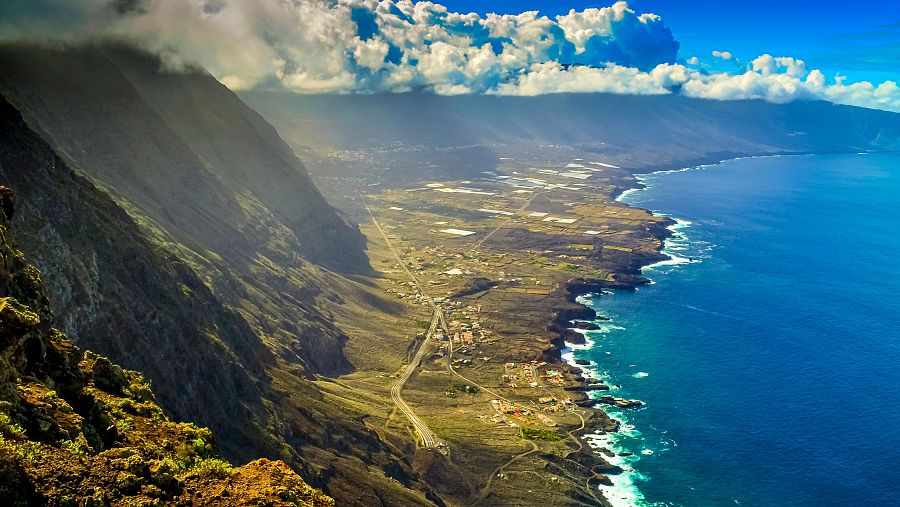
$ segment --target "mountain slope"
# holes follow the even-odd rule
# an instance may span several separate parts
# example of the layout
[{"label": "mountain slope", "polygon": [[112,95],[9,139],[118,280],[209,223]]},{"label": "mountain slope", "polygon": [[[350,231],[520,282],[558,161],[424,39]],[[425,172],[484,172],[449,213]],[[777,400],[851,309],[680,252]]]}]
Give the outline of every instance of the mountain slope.
[{"label": "mountain slope", "polygon": [[[123,45],[109,43],[62,49],[27,45],[6,44],[0,52],[0,76],[6,96],[75,164],[126,200],[179,241],[194,247],[223,250],[236,256],[270,240],[270,232],[256,226],[257,203],[271,218],[287,226],[295,238],[292,247],[310,260],[342,268],[364,268],[363,241],[357,230],[339,217],[316,190],[299,161],[271,128],[226,88],[198,68],[167,74],[158,58]],[[328,254],[337,249],[346,253],[339,257]]]},{"label": "mountain slope", "polygon": [[605,149],[658,145],[659,149],[681,148],[692,152],[748,149],[752,147],[803,150],[823,149],[834,143],[836,149],[874,147],[886,149],[900,146],[897,115],[893,113],[832,104],[820,101],[774,104],[758,100],[719,101],[696,99],[675,95],[559,94],[526,97],[471,95],[447,96],[419,93],[361,95],[301,95],[284,92],[242,92],[240,96],[269,119],[278,118],[277,126],[290,125],[291,132],[304,132],[310,146],[325,145],[347,149],[395,144],[447,147],[471,144],[513,146],[530,144],[580,146]]},{"label": "mountain slope", "polygon": [[[311,378],[350,372],[353,368],[343,349],[348,340],[332,313],[359,311],[364,326],[365,308],[386,306],[369,288],[322,268],[301,255],[300,233],[320,234],[332,259],[362,257],[360,234],[320,198],[284,203],[284,209],[273,210],[277,203],[241,189],[222,160],[239,159],[224,147],[238,145],[255,131],[273,134],[242,106],[220,104],[222,117],[250,116],[243,128],[200,146],[203,136],[186,133],[190,125],[216,128],[214,121],[198,118],[208,108],[180,105],[167,111],[168,116],[183,112],[177,130],[141,96],[119,70],[129,64],[85,50],[51,58],[39,48],[31,59],[22,47],[0,49],[0,88],[9,101],[0,100],[0,175],[16,187],[26,203],[15,217],[21,227],[20,246],[49,277],[48,296],[63,325],[80,346],[87,346],[128,367],[144,371],[158,393],[161,407],[175,418],[195,420],[215,429],[226,457],[236,462],[259,456],[283,460],[347,505],[428,504],[433,496],[399,452],[366,424],[367,413],[342,397],[327,396]],[[176,102],[192,88],[196,95],[224,93],[218,83],[189,73],[158,77],[168,81],[168,96]],[[273,161],[246,151],[242,163],[270,169]],[[291,215],[300,223],[289,224],[288,211],[311,208],[311,216]],[[277,157],[287,156],[283,142],[269,138]],[[114,96],[96,92],[91,81],[104,90],[116,90]],[[65,63],[63,70],[42,67],[50,62]],[[142,54],[134,65],[141,68],[147,62]],[[369,270],[365,263],[347,269]],[[307,184],[301,174],[293,181]]]},{"label": "mountain slope", "polygon": [[63,333],[52,327],[52,317],[39,272],[15,249],[9,221],[13,214],[15,195],[8,187],[0,187],[0,258],[4,260],[0,276],[0,466],[0,502],[6,505],[134,505],[138,504],[227,505],[331,506],[334,501],[310,487],[282,462],[260,460],[235,468],[218,458],[209,430],[169,420],[157,405],[149,386],[138,372],[124,370],[104,357],[76,348]]},{"label": "mountain slope", "polygon": [[[254,438],[263,429],[249,425],[226,424],[238,414],[261,411],[261,394],[257,383],[272,355],[240,317],[220,304],[190,269],[148,242],[132,219],[91,183],[74,172],[37,136],[29,131],[18,113],[4,100],[0,99],[0,178],[18,188],[23,203],[15,219],[23,245],[49,279],[47,286],[53,308],[62,309],[62,329],[76,332],[81,344],[122,360],[131,368],[142,367],[160,388],[160,402],[173,414],[211,426],[228,442]],[[176,363],[160,356],[163,352],[184,359]],[[116,333],[127,333],[123,338],[111,340]],[[201,371],[196,364],[206,364]]]},{"label": "mountain slope", "polygon": [[[197,272],[221,303],[237,309],[258,336],[301,360],[308,373],[336,374],[352,369],[340,352],[346,339],[314,306],[323,284],[315,280],[317,270],[303,255],[326,258],[332,266],[367,270],[362,236],[324,201],[295,157],[291,165],[277,162],[288,158],[288,150],[278,138],[266,139],[255,133],[264,130],[257,117],[224,130],[209,102],[234,116],[251,115],[238,99],[205,73],[162,75],[159,61],[139,52],[112,46],[60,50],[12,45],[0,49],[0,88],[28,122],[49,141],[70,165],[84,172],[99,186],[107,190],[143,229],[142,233]],[[76,302],[59,305],[65,322],[112,322],[107,333],[94,333],[98,340],[116,334],[128,321],[91,313],[83,308],[86,300],[96,300],[112,288],[100,285]],[[156,68],[157,80],[169,82],[153,92],[155,99],[148,102],[124,73],[149,73]],[[256,187],[282,187],[284,195],[257,194],[245,188],[233,168],[239,167],[260,182]],[[134,81],[149,89],[155,86],[147,78]],[[178,103],[186,97],[198,97],[192,106]],[[75,325],[66,328],[77,340],[80,330]],[[166,106],[166,120],[152,105]],[[240,142],[253,144],[253,150],[239,150]],[[126,298],[137,305],[143,298]],[[224,94],[225,102],[213,98]],[[195,134],[206,130],[217,134]]]}]

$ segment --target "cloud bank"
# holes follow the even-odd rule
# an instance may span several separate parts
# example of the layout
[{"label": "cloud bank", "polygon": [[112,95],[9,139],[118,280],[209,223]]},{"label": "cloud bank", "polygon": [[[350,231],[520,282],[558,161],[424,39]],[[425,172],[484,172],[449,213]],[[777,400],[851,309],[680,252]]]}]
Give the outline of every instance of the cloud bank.
[{"label": "cloud bank", "polygon": [[725,100],[750,98],[781,102],[802,99],[816,99],[900,111],[900,90],[890,80],[877,86],[867,82],[847,84],[839,77],[829,81],[819,70],[808,70],[801,59],[763,55],[745,66],[726,51],[714,51],[713,59],[733,61],[738,71],[710,72],[700,59],[678,60],[679,44],[659,16],[634,12],[625,1],[550,18],[533,11],[515,15],[453,13],[440,4],[407,0],[3,0],[0,4],[0,40],[42,37],[75,41],[104,37],[126,37],[164,55],[172,68],[196,61],[232,89],[277,87],[303,93],[340,92],[392,92],[428,90],[443,94],[480,93],[518,95],[573,92],[600,92],[646,94],[678,93],[693,97]]}]

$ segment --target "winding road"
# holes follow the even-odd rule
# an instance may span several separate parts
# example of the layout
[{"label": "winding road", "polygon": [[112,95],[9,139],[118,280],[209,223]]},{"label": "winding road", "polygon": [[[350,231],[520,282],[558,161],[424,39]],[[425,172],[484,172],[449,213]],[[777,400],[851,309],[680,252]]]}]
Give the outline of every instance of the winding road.
[{"label": "winding road", "polygon": [[435,313],[433,317],[428,331],[416,354],[413,359],[408,365],[397,381],[392,387],[391,392],[391,397],[397,406],[410,420],[421,437],[423,447],[428,448],[433,448],[437,447],[434,435],[431,431],[416,415],[406,402],[402,399],[401,392],[404,385],[420,364],[429,343],[437,328],[440,321],[436,308]]},{"label": "winding road", "polygon": [[414,357],[406,367],[391,388],[391,396],[398,409],[410,420],[420,437],[424,448],[434,448],[438,447],[434,434],[403,399],[401,393],[405,384],[419,366],[431,340],[443,320],[442,311],[422,289],[418,280],[408,268],[377,220],[370,208],[366,204],[366,208],[372,220],[396,260],[414,284],[418,293],[427,298],[433,310],[432,319],[428,330]]}]

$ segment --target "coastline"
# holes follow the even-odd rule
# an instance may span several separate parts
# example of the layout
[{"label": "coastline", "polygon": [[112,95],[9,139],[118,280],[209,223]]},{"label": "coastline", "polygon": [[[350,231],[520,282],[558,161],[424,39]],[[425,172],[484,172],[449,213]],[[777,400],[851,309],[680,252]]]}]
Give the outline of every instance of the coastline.
[{"label": "coastline", "polygon": [[[668,219],[663,233],[654,235],[661,241],[657,252],[662,258],[639,263],[638,274],[612,283],[605,280],[578,278],[569,280],[566,286],[567,300],[574,306],[555,313],[549,328],[560,336],[551,340],[558,358],[582,377],[580,393],[586,398],[579,403],[603,413],[616,426],[611,430],[584,427],[579,436],[586,441],[594,456],[607,462],[612,468],[612,473],[604,474],[607,480],[595,484],[608,504],[614,507],[641,505],[646,501],[636,482],[648,479],[631,465],[640,460],[640,454],[653,454],[651,449],[638,450],[626,448],[620,444],[622,438],[640,435],[639,430],[632,425],[622,409],[597,401],[587,405],[586,400],[597,400],[605,391],[594,389],[587,379],[605,382],[609,375],[602,371],[597,363],[585,364],[575,357],[575,350],[591,350],[597,344],[590,336],[591,332],[606,332],[617,327],[588,304],[593,299],[602,297],[611,290],[635,291],[639,286],[655,283],[645,274],[646,270],[657,267],[692,263],[701,261],[679,256],[669,249],[673,238],[684,237],[680,231],[689,227],[691,223],[664,213],[646,210],[654,215]],[[707,169],[729,161],[756,158],[773,158],[789,156],[810,156],[819,154],[794,152],[763,155],[735,154],[731,157],[698,159],[694,165],[645,171],[633,170],[634,186],[619,189],[614,196],[616,201],[637,208],[624,200],[629,196],[649,188],[645,180],[655,175]],[[598,328],[587,329],[578,328],[585,320]],[[608,386],[613,391],[620,386]]]},{"label": "coastline", "polygon": [[[557,358],[566,347],[566,338],[574,338],[573,344],[580,345],[585,342],[569,323],[572,320],[592,320],[598,317],[596,312],[588,306],[578,302],[581,297],[600,293],[605,290],[634,290],[643,285],[652,284],[653,280],[643,275],[644,270],[658,266],[686,263],[667,251],[667,243],[679,230],[690,226],[690,222],[676,218],[662,212],[657,212],[628,204],[622,200],[633,193],[648,189],[643,180],[653,175],[675,173],[710,168],[729,161],[762,158],[774,158],[792,156],[810,156],[832,154],[844,154],[849,152],[833,152],[783,152],[761,155],[755,155],[744,153],[731,153],[729,157],[719,158],[722,154],[690,159],[676,167],[666,166],[658,168],[633,168],[629,169],[634,179],[633,185],[618,188],[613,195],[614,200],[634,208],[642,209],[658,217],[666,219],[664,228],[653,230],[655,238],[661,242],[655,258],[643,259],[648,262],[637,262],[637,273],[624,273],[614,281],[580,277],[568,280],[566,287],[566,299],[572,306],[554,312],[549,325],[549,330],[560,336],[550,340],[551,346],[544,354]],[[859,152],[859,154],[876,153],[871,151]]]},{"label": "coastline", "polygon": [[[573,366],[576,358],[591,360],[616,383],[624,384],[623,393],[649,401],[650,409],[629,415],[640,431],[637,439],[611,434],[600,442],[617,452],[616,440],[629,451],[652,450],[656,455],[633,465],[651,481],[634,480],[649,505],[656,501],[690,505],[707,501],[767,504],[775,498],[790,498],[790,505],[814,505],[829,495],[852,497],[856,488],[846,484],[824,493],[820,486],[828,481],[827,473],[810,468],[803,482],[784,485],[763,470],[793,471],[806,465],[807,449],[815,448],[819,458],[832,460],[842,452],[844,441],[804,422],[811,404],[821,404],[821,380],[847,366],[847,384],[855,390],[874,382],[869,371],[854,366],[861,363],[895,375],[883,358],[893,332],[879,333],[893,310],[878,290],[889,255],[884,242],[892,226],[870,221],[860,224],[858,218],[880,217],[895,201],[897,154],[854,154],[747,158],[709,166],[685,168],[641,179],[647,193],[624,192],[620,199],[632,205],[679,215],[696,223],[686,232],[690,246],[671,238],[665,244],[675,256],[702,258],[701,266],[645,268],[646,276],[660,284],[633,295],[618,291],[614,297],[595,296],[585,302],[629,331],[586,332],[586,345],[573,348],[562,356]],[[829,315],[831,307],[810,296],[835,260],[847,257],[851,245],[868,245],[856,258],[860,278],[870,281],[863,289],[848,288],[845,307],[858,309],[861,317],[836,319],[835,324],[808,320],[807,315]],[[756,392],[779,393],[782,399],[806,400],[778,412],[779,420],[790,421],[773,443],[790,465],[782,464],[779,451],[744,456],[721,471],[721,484],[705,482],[705,464],[725,455],[739,455],[744,449],[757,448],[772,437],[751,431],[759,426],[754,408],[760,405]],[[752,312],[777,310],[781,300],[789,312],[768,340],[750,340],[760,328]],[[861,479],[877,485],[861,496],[871,499],[895,490],[895,485],[872,474]],[[857,437],[852,443],[870,453],[885,445],[875,433]],[[886,422],[898,405],[865,402],[873,417]],[[785,253],[784,261],[757,273],[755,262],[773,251]],[[827,339],[850,336],[872,347],[866,352]],[[792,380],[786,384],[775,381],[765,389],[755,382],[761,372],[771,373],[770,378]],[[828,198],[860,207],[855,215],[844,213],[844,208],[830,208]],[[796,343],[809,353],[801,362],[789,354]],[[642,384],[630,377],[641,368],[653,375]],[[818,237],[818,231],[833,224],[836,239]],[[754,373],[730,375],[750,359]],[[730,438],[725,428],[734,428],[747,437]],[[793,217],[812,209],[821,210],[800,220]],[[888,387],[896,386],[896,379],[879,375]],[[745,248],[744,244],[766,244],[770,249]],[[814,257],[807,266],[796,261]],[[587,327],[575,322],[574,331]]]},{"label": "coastline", "polygon": [[[675,239],[690,223],[662,216],[669,210],[680,210],[676,192],[671,199],[657,199],[671,186],[699,177],[700,169],[724,163],[707,164],[642,171],[618,168],[597,174],[592,182],[573,185],[565,180],[547,180],[556,191],[524,196],[529,190],[509,190],[506,182],[489,177],[477,188],[470,181],[460,182],[481,193],[471,196],[430,195],[426,187],[386,192],[378,201],[386,222],[394,225],[396,241],[411,256],[409,266],[433,287],[448,313],[451,340],[467,346],[451,358],[441,349],[428,359],[433,367],[417,381],[428,388],[409,392],[413,402],[430,411],[433,399],[421,394],[447,388],[443,379],[431,373],[455,361],[461,378],[494,399],[508,399],[534,413],[516,417],[497,403],[478,417],[503,427],[500,455],[465,455],[466,467],[489,479],[478,492],[478,498],[494,495],[516,505],[540,495],[551,505],[589,498],[587,503],[601,505],[647,505],[647,499],[669,499],[662,482],[670,482],[655,464],[672,458],[656,438],[667,423],[655,419],[672,397],[658,398],[655,393],[679,384],[671,379],[659,386],[655,379],[670,377],[677,366],[639,361],[654,377],[639,388],[638,379],[648,376],[626,361],[642,357],[639,343],[627,343],[634,324],[653,323],[655,315],[664,313],[657,303],[629,293],[644,285],[649,295],[668,289],[661,276],[689,276],[698,270],[668,266],[683,263],[688,255],[709,262],[708,248],[717,247],[706,235],[703,219],[708,202],[696,201],[688,215],[698,228],[687,245]],[[457,448],[484,440],[471,424],[470,397],[439,402],[444,419],[435,419],[435,432]],[[433,226],[446,224],[486,232],[492,243],[482,250],[483,240],[456,241],[440,236]],[[458,211],[477,208],[510,209],[520,218],[471,216]],[[518,430],[522,425],[556,432],[558,437],[540,443]],[[527,491],[532,485],[533,471],[548,481],[540,493]],[[572,217],[567,226],[545,225],[547,215]],[[652,405],[642,410],[621,396],[644,398]],[[694,171],[691,175],[654,178],[653,173]],[[529,440],[541,449],[521,453],[521,439]],[[472,497],[472,491],[452,488],[445,492],[464,498]],[[596,332],[609,325],[625,326],[629,331]],[[425,474],[444,463],[437,460],[420,468]],[[406,292],[407,281],[398,279],[395,291]],[[654,358],[664,353],[669,346],[657,346]],[[652,187],[645,195],[629,192]],[[699,409],[677,414],[689,418]],[[389,273],[397,264],[382,263]],[[614,298],[600,300],[616,288]],[[421,298],[399,295],[420,304]]]},{"label": "coastline", "polygon": [[[627,507],[642,504],[646,501],[636,483],[647,478],[632,466],[640,460],[640,451],[629,449],[620,444],[622,437],[633,437],[641,434],[630,422],[625,410],[599,401],[600,396],[613,392],[621,386],[608,384],[609,375],[595,363],[585,364],[575,357],[575,350],[591,350],[596,342],[590,337],[591,332],[605,333],[613,329],[621,329],[601,315],[588,304],[594,298],[600,298],[614,290],[635,291],[639,286],[655,283],[644,274],[647,269],[659,266],[690,263],[695,261],[677,256],[667,249],[672,238],[680,235],[679,231],[689,226],[689,222],[647,209],[654,215],[667,219],[662,230],[651,231],[660,242],[656,258],[649,258],[639,263],[636,274],[611,282],[605,280],[578,278],[569,280],[566,286],[567,300],[574,306],[556,313],[548,328],[559,336],[551,340],[559,361],[563,362],[583,379],[579,391],[584,398],[577,403],[602,413],[613,425],[613,429],[585,427],[578,437],[586,442],[594,457],[609,464],[608,473],[604,474],[605,480],[593,483],[611,507]],[[728,160],[748,157],[737,157],[684,167],[644,172],[632,172],[635,184],[629,188],[620,189],[615,195],[615,201],[630,205],[622,200],[631,194],[647,189],[646,179],[651,175],[686,171],[713,166]],[[592,329],[579,328],[576,324],[584,326],[583,322],[590,322]],[[597,384],[590,384],[588,380],[601,383],[604,389],[597,389]]]}]

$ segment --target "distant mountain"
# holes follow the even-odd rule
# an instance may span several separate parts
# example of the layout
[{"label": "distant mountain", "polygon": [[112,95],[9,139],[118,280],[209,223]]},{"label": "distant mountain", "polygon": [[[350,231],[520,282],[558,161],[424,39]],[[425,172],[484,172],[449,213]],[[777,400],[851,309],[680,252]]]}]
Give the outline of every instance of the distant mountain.
[{"label": "distant mountain", "polygon": [[16,189],[23,203],[15,217],[20,247],[46,276],[49,302],[63,329],[78,343],[148,376],[166,413],[175,419],[196,421],[214,430],[225,456],[234,462],[260,457],[285,460],[311,483],[328,491],[341,505],[370,505],[376,497],[390,504],[428,504],[434,496],[395,449],[365,425],[361,411],[327,398],[313,380],[319,375],[336,376],[353,370],[343,350],[348,338],[332,317],[332,308],[350,308],[365,323],[364,309],[387,305],[352,276],[370,271],[359,228],[327,204],[294,154],[267,123],[202,70],[167,72],[157,58],[124,46],[107,44],[78,47],[0,46],[0,181]]},{"label": "distant mountain", "polygon": [[[740,155],[810,152],[837,152],[900,149],[900,114],[832,104],[820,101],[773,104],[758,100],[722,101],[695,99],[673,95],[557,94],[528,97],[471,95],[443,96],[421,93],[357,95],[301,95],[285,92],[243,92],[240,96],[276,126],[281,134],[298,152],[315,151],[324,147],[367,152],[377,164],[388,166],[407,177],[423,172],[427,174],[478,174],[496,164],[499,157],[547,159],[591,155],[623,167],[641,170],[686,166],[699,161],[712,161]],[[428,159],[431,165],[416,163]]]}]

